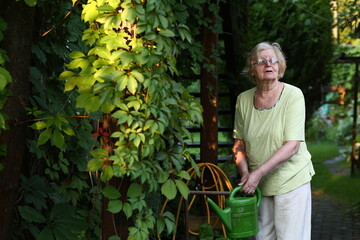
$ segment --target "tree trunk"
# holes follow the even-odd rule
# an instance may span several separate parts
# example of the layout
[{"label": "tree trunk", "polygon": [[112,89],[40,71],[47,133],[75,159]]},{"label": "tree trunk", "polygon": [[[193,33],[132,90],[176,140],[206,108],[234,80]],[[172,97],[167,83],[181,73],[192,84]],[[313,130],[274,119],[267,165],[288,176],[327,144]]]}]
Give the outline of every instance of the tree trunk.
[{"label": "tree trunk", "polygon": [[29,69],[31,58],[31,49],[33,32],[34,12],[35,8],[28,7],[23,1],[7,0],[0,0],[0,13],[2,18],[7,22],[8,28],[5,33],[4,39],[1,43],[1,48],[5,50],[10,60],[5,67],[10,73],[13,81],[9,86],[12,95],[8,100],[6,105],[2,111],[8,115],[8,120],[9,130],[3,132],[0,138],[0,143],[7,145],[7,156],[0,159],[1,163],[5,166],[0,175],[0,182],[1,186],[0,191],[0,239],[11,239],[11,224],[13,223],[15,210],[15,204],[18,196],[19,180],[23,162],[27,152],[26,143],[26,137],[27,127],[20,123],[27,117],[24,108],[27,104],[29,95]]}]

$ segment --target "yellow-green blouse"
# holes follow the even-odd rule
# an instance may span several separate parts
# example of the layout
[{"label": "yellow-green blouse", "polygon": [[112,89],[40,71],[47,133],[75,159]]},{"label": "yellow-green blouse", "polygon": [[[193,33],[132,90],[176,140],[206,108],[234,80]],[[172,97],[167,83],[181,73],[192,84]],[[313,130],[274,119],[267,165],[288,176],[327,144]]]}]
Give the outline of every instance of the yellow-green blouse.
[{"label": "yellow-green blouse", "polygon": [[255,169],[270,158],[286,141],[301,141],[299,151],[277,169],[262,178],[259,187],[264,196],[271,196],[283,194],[289,192],[302,185],[310,181],[315,172],[311,160],[311,156],[307,149],[305,141],[305,103],[302,91],[298,88],[289,84],[284,83],[284,87],[277,103],[271,109],[257,109],[254,105],[254,98],[256,87],[242,93],[238,96],[236,105],[233,137],[237,139],[241,139],[245,140],[247,159],[250,171]]}]

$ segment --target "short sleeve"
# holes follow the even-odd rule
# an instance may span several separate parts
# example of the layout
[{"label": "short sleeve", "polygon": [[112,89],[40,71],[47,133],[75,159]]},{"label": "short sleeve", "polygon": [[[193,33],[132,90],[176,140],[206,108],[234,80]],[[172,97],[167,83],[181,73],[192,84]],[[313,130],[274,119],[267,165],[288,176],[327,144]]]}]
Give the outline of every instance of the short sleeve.
[{"label": "short sleeve", "polygon": [[235,107],[235,114],[234,123],[233,138],[238,139],[243,139],[243,133],[244,119],[241,112],[241,95],[239,95],[237,99],[237,101]]},{"label": "short sleeve", "polygon": [[292,95],[291,93],[291,98],[288,105],[286,112],[285,126],[284,131],[284,140],[287,141],[305,141],[305,113],[306,115],[305,106],[305,102],[303,94],[300,89],[296,89]]}]

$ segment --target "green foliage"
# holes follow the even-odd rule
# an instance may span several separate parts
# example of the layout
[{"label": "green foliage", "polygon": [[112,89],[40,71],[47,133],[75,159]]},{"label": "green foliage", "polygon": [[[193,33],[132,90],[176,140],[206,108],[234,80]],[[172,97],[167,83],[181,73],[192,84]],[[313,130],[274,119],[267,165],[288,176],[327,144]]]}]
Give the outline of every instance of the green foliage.
[{"label": "green foliage", "polygon": [[31,223],[38,223],[43,224],[46,226],[37,234],[33,236],[38,240],[59,239],[81,239],[81,234],[87,227],[87,223],[82,219],[75,217],[75,209],[71,205],[63,204],[58,204],[53,207],[50,212],[48,219],[44,216],[37,210],[31,207],[27,206],[20,206],[18,207],[21,217]]},{"label": "green foliage", "polygon": [[[95,218],[97,214],[85,208],[78,204],[80,201],[81,192],[89,187],[80,182],[84,181],[73,177],[72,181],[68,183],[64,182],[58,185],[48,182],[46,178],[35,175],[30,178],[22,177],[22,192],[24,196],[23,205],[18,206],[19,213],[25,223],[19,226],[18,230],[23,231],[27,229],[35,239],[65,239],[79,239],[83,239],[84,236],[89,236],[86,231],[90,231],[88,219]],[[53,205],[49,206],[48,201],[53,201]]]},{"label": "green foliage", "polygon": [[[346,90],[350,91],[352,88],[356,70],[355,69],[355,64],[347,64],[335,63],[332,69],[332,85],[339,85],[344,86]],[[336,47],[334,53],[334,57],[337,57],[341,55],[341,54],[345,55],[349,57],[355,57],[359,56],[360,52],[360,44],[355,45],[351,45],[341,44]],[[351,101],[347,95],[346,97],[348,98],[344,100],[347,102]],[[331,100],[333,99],[328,99]]]},{"label": "green foliage", "polygon": [[[35,40],[32,50],[34,54],[33,65],[30,69],[30,80],[32,85],[30,102],[31,106],[26,109],[32,121],[29,130],[33,132],[33,138],[27,139],[29,151],[26,169],[21,179],[21,197],[18,204],[19,218],[16,223],[16,232],[13,239],[98,239],[101,232],[100,228],[101,194],[89,178],[86,165],[90,149],[97,144],[95,139],[90,136],[93,130],[92,121],[96,121],[97,117],[84,116],[84,112],[75,108],[76,92],[63,93],[64,86],[58,79],[67,61],[70,50],[82,50],[86,47],[81,40],[82,33],[86,25],[81,21],[80,16],[81,9],[78,5],[73,7],[69,1],[38,1],[38,31],[37,36],[44,36]],[[63,23],[56,28],[44,34],[48,30],[60,22]],[[70,11],[72,12],[66,19],[62,18]],[[71,214],[65,215],[71,209]]]},{"label": "green foliage", "polygon": [[37,0],[24,0],[25,2],[28,6],[32,7],[36,6],[37,2]]},{"label": "green foliage", "polygon": [[[248,14],[248,27],[245,34],[247,40],[244,45],[245,49],[250,50],[258,43],[264,41],[277,42],[281,45],[287,60],[287,69],[282,80],[299,87],[304,93],[306,101],[307,117],[310,117],[312,112],[319,107],[321,100],[321,86],[326,85],[331,80],[328,64],[332,57],[333,44],[332,33],[332,24],[333,20],[332,15],[330,1],[316,0],[306,0],[302,1],[286,0],[269,1],[265,0],[255,0],[249,5]],[[244,53],[243,58],[247,57]]]},{"label": "green foliage", "polygon": [[[129,229],[129,239],[148,239],[156,227],[159,234],[166,229],[168,233],[173,233],[175,229],[173,216],[166,212],[157,220],[154,216],[154,211],[147,203],[146,196],[161,189],[162,194],[169,199],[174,199],[178,191],[186,198],[189,190],[181,179],[189,176],[182,170],[188,162],[193,166],[193,161],[186,152],[184,142],[191,135],[185,127],[188,122],[202,123],[202,109],[198,101],[186,91],[182,85],[174,81],[171,76],[178,73],[176,60],[184,41],[188,43],[192,42],[191,32],[186,24],[188,14],[186,12],[187,4],[174,1],[89,1],[83,6],[82,19],[89,24],[89,28],[84,30],[82,39],[90,48],[86,51],[72,51],[69,55],[72,60],[66,65],[67,69],[59,76],[65,83],[65,91],[77,91],[76,106],[90,113],[101,112],[103,116],[99,147],[91,151],[91,158],[87,165],[89,171],[101,173],[100,178],[104,183],[114,178],[130,177],[132,182],[129,187],[125,199],[115,188],[108,186],[101,192],[110,199],[107,210],[114,214],[121,212],[134,223]],[[41,128],[49,129],[49,125],[42,124]]]},{"label": "green foliage", "polygon": [[[336,104],[324,104],[318,111],[314,113],[307,129],[307,137],[312,141],[335,141],[340,147],[344,147],[345,151],[350,151],[349,147],[352,143],[353,108],[354,104],[353,88],[356,76],[355,75],[355,64],[337,62],[333,64],[332,69],[331,86],[340,86],[344,88],[346,92],[344,99],[344,105]],[[351,57],[359,55],[360,51],[359,46],[340,45],[335,48],[334,56],[338,57],[341,53]],[[339,98],[339,93],[335,92],[330,92],[324,95],[324,100],[329,102],[333,101],[336,102]]]},{"label": "green foliage", "polygon": [[203,240],[225,240],[229,238],[225,238],[222,236],[222,232],[216,231],[212,228],[211,224],[207,223],[208,222],[204,222],[200,224],[199,235],[198,239]]},{"label": "green foliage", "polygon": [[[179,73],[177,58],[181,52],[190,50],[192,58],[181,58],[192,65],[192,71],[198,73],[203,59],[201,45],[192,38],[200,32],[192,13],[202,11],[203,0],[177,2],[173,1],[89,1],[81,7],[79,1],[46,1],[24,0],[28,6],[37,6],[37,37],[32,48],[34,65],[30,68],[31,94],[30,105],[26,110],[33,121],[31,128],[35,137],[28,139],[29,154],[28,167],[21,179],[21,198],[19,199],[17,229],[14,239],[98,239],[100,235],[99,223],[101,194],[110,199],[108,210],[112,213],[123,211],[133,224],[129,229],[129,239],[145,239],[152,235],[175,232],[175,218],[171,212],[156,213],[147,202],[150,194],[161,190],[164,196],[173,199],[178,193],[187,198],[188,190],[182,179],[188,179],[188,174],[183,170],[187,165],[196,166],[184,146],[184,140],[191,136],[184,126],[189,122],[202,123],[202,110],[198,101],[186,91],[184,87],[173,79],[176,74],[184,74],[188,70],[182,67]],[[103,139],[91,139],[94,123],[105,114],[109,114],[117,120],[116,129],[111,132],[111,140],[114,144],[112,152],[105,151]],[[100,173],[102,182],[106,182],[114,177],[130,176],[132,181],[127,192],[126,200],[121,199],[120,191],[109,186],[100,191],[102,183],[87,178],[87,170]],[[4,104],[9,93],[6,88],[11,78],[5,69],[0,68],[0,110]],[[0,41],[7,24],[0,19]],[[5,116],[0,113],[0,131],[5,128]],[[5,53],[0,50],[0,61],[1,67],[7,59]],[[209,22],[201,16],[197,16],[203,26]],[[6,154],[6,146],[0,146],[0,155]],[[210,5],[211,11],[218,12],[216,5]],[[57,75],[65,82],[57,81]],[[88,25],[81,21],[80,14]],[[68,71],[62,71],[65,64]],[[114,236],[109,239],[120,239]]]},{"label": "green foliage", "polygon": [[340,32],[339,36],[340,40],[339,42],[343,43],[347,43],[350,44],[354,42],[354,39],[359,39],[360,37],[360,30],[359,26],[360,20],[360,11],[359,13],[360,8],[359,4],[354,0],[340,0],[342,1],[337,1],[337,5],[333,7],[337,10],[338,14],[337,25],[339,28]]},{"label": "green foliage", "polygon": [[[8,84],[12,82],[12,78],[10,74],[4,67],[5,62],[9,61],[8,60],[6,53],[4,50],[0,49],[0,133],[7,128],[6,123],[6,118],[7,118],[5,114],[1,112],[4,106],[7,101],[7,99],[11,94],[9,90],[7,88]],[[7,29],[7,25],[3,18],[0,17],[0,41],[2,41],[4,36],[3,32]],[[2,156],[6,156],[6,147],[4,144],[0,144],[0,157]],[[4,167],[2,163],[0,163],[0,173]]]},{"label": "green foliage", "polygon": [[[37,2],[37,0],[23,0],[28,6],[32,7],[36,6]],[[17,2],[21,0],[16,0]]]},{"label": "green foliage", "polygon": [[175,217],[171,212],[167,211],[157,218],[157,224],[156,229],[158,233],[164,232],[166,230],[167,235],[174,234],[176,230],[175,225]]},{"label": "green foliage", "polygon": [[74,136],[75,134],[74,130],[69,126],[69,122],[66,120],[64,116],[60,115],[55,115],[57,116],[45,116],[44,119],[46,121],[38,121],[34,123],[31,127],[36,130],[43,130],[40,134],[38,140],[38,145],[42,145],[46,143],[47,141],[51,140],[51,144],[56,147],[60,149],[62,149],[64,145],[64,138],[65,140],[63,133],[64,133],[69,136]]}]

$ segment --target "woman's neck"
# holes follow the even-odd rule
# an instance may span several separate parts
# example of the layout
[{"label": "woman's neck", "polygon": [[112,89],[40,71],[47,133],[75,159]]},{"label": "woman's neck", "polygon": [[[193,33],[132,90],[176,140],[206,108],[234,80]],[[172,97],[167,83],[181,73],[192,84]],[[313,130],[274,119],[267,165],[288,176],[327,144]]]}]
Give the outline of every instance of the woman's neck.
[{"label": "woman's neck", "polygon": [[258,109],[269,109],[275,106],[278,101],[279,101],[284,84],[282,83],[277,80],[271,84],[270,84],[266,86],[264,85],[258,85],[254,95],[254,106]]},{"label": "woman's neck", "polygon": [[278,89],[278,88],[281,83],[277,80],[275,80],[275,81],[267,83],[267,82],[260,84],[257,85],[257,92],[261,94],[267,94],[274,91]]}]

